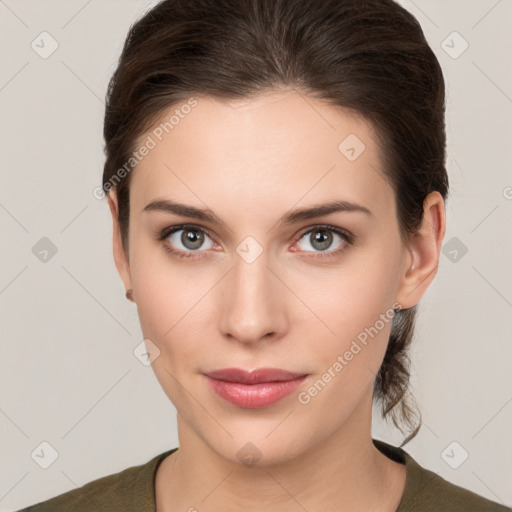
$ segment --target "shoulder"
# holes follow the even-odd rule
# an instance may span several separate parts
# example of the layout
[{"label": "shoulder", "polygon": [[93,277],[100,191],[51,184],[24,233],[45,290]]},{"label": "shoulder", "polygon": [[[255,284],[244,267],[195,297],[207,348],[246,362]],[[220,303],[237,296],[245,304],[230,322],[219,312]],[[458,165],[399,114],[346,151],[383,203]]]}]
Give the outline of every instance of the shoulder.
[{"label": "shoulder", "polygon": [[511,512],[512,508],[503,505],[485,498],[469,490],[454,484],[446,480],[434,472],[426,469],[413,462],[417,467],[411,477],[411,484],[414,491],[408,497],[407,501],[404,500],[404,510],[422,512],[444,512]]},{"label": "shoulder", "polygon": [[159,463],[168,455],[177,449],[173,449],[158,455],[142,465],[130,467],[120,472],[102,477],[92,481],[76,489],[71,490],[55,497],[20,510],[17,512],[92,512],[107,511],[111,512],[132,509],[141,511],[154,500],[154,476]]},{"label": "shoulder", "polygon": [[421,466],[405,450],[374,439],[375,446],[387,456],[406,465],[407,474],[404,492],[397,512],[511,512],[512,508],[487,499],[469,490],[449,482],[436,473]]}]

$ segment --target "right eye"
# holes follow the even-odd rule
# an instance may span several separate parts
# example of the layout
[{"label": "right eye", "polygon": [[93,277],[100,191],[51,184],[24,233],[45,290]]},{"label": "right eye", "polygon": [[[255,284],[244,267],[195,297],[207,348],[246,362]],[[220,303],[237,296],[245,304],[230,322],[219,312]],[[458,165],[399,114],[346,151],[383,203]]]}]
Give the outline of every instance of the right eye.
[{"label": "right eye", "polygon": [[[193,225],[181,225],[168,227],[163,230],[158,239],[163,242],[165,250],[179,258],[196,258],[202,256],[194,254],[204,252],[199,250],[204,243],[206,238],[211,239],[207,233],[203,229]],[[211,248],[214,244],[212,240],[212,245],[206,249]]]}]

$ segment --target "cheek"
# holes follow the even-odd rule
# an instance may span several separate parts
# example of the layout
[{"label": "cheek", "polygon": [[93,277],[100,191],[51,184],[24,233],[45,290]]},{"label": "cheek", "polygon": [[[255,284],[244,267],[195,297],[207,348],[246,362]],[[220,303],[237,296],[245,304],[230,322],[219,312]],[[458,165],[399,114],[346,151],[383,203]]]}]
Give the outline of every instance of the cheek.
[{"label": "cheek", "polygon": [[174,335],[174,332],[180,329],[181,324],[186,323],[190,315],[194,316],[195,310],[202,298],[212,286],[206,279],[198,278],[193,269],[193,265],[177,262],[168,255],[162,247],[150,242],[144,242],[134,247],[131,269],[132,284],[136,294],[138,312],[142,330],[145,336],[163,340]]},{"label": "cheek", "polygon": [[[288,277],[289,282],[293,279],[294,283],[291,288],[299,291],[297,294],[312,313],[297,318],[297,322],[309,325],[309,329],[316,328],[320,337],[340,349],[378,321],[381,314],[393,315],[389,307],[393,304],[396,285],[396,276],[393,264],[368,252],[361,256],[354,257],[337,268],[325,269],[314,269],[307,272],[296,272]],[[386,327],[379,324],[379,331]]]},{"label": "cheek", "polygon": [[366,261],[361,257],[356,264],[348,264],[327,276],[318,271],[314,288],[308,281],[307,288],[303,287],[311,310],[318,312],[321,322],[311,317],[297,321],[308,334],[308,338],[314,338],[314,351],[308,350],[316,362],[317,383],[304,398],[305,403],[310,397],[312,402],[328,406],[328,402],[333,401],[332,392],[339,398],[333,400],[334,410],[349,407],[351,402],[355,403],[373,382],[383,360],[389,338],[394,313],[392,307],[394,300],[393,270],[390,270],[390,263],[383,258],[376,260],[373,256]]},{"label": "cheek", "polygon": [[371,310],[355,311],[354,316],[340,319],[336,325],[338,336],[334,343],[331,339],[321,339],[316,344],[314,352],[308,351],[316,360],[316,373],[313,377],[309,386],[302,390],[297,399],[305,414],[311,419],[321,417],[324,425],[341,425],[348,419],[364,398],[371,397],[373,385],[385,354],[393,317],[393,309],[380,309],[375,307]]},{"label": "cheek", "polygon": [[152,364],[155,373],[161,385],[174,403],[182,391],[174,379],[184,383],[191,374],[199,370],[203,355],[209,353],[208,349],[215,324],[211,311],[212,292],[215,283],[203,272],[204,278],[200,278],[183,265],[168,263],[159,266],[145,263],[137,265],[131,280],[137,291],[137,305],[139,320],[144,338],[149,338],[160,350],[159,356]]}]

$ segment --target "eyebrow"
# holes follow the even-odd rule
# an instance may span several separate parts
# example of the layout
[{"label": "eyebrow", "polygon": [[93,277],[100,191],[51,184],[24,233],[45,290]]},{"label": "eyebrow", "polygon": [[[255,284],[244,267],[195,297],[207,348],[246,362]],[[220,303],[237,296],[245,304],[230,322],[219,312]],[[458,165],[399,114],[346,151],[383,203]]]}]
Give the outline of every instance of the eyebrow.
[{"label": "eyebrow", "polygon": [[[372,217],[372,212],[366,207],[350,201],[342,200],[337,200],[326,203],[319,204],[308,207],[292,210],[285,214],[277,223],[280,226],[285,226],[339,212],[361,212]],[[143,211],[147,212],[152,211],[159,211],[174,214],[207,222],[214,224],[225,225],[224,221],[209,209],[202,209],[188,205],[169,200],[154,200],[144,207]]]}]

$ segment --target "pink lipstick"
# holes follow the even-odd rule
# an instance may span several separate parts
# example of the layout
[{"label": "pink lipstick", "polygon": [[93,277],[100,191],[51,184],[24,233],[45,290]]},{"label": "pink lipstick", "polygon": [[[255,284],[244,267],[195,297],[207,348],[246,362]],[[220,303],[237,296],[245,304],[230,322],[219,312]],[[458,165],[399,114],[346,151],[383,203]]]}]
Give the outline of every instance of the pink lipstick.
[{"label": "pink lipstick", "polygon": [[307,374],[290,372],[275,368],[262,368],[250,372],[236,368],[228,368],[204,373],[210,386],[221,398],[236,406],[246,408],[262,408],[272,405],[290,394],[303,382]]}]

